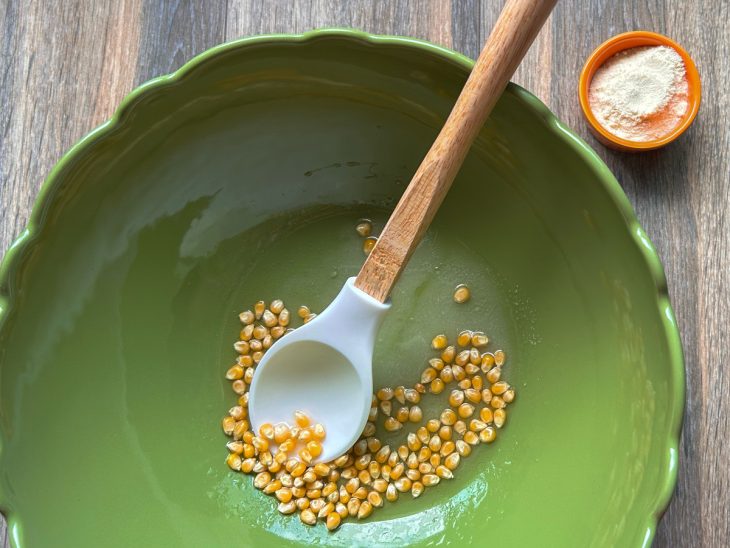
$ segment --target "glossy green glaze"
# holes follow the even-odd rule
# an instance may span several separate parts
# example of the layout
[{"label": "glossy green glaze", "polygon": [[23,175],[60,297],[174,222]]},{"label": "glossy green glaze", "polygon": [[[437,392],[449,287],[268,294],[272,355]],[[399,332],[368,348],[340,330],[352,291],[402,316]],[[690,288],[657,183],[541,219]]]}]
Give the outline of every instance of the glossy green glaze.
[{"label": "glossy green glaze", "polygon": [[[237,312],[257,299],[279,297],[320,311],[364,260],[353,224],[362,215],[384,220],[442,124],[471,67],[467,58],[423,42],[344,31],[320,31],[304,35],[247,39],[212,49],[170,76],[151,81],[128,97],[112,120],[75,146],[53,171],[41,193],[26,233],[9,252],[2,268],[2,328],[0,332],[1,498],[15,547],[383,545],[499,542],[500,547],[637,546],[648,544],[674,486],[684,383],[681,349],[659,260],[614,178],[597,156],[530,94],[512,85],[501,99],[427,235],[393,294],[394,306],[380,334],[375,356],[376,384],[413,383],[428,356],[428,341],[438,331],[482,327],[509,355],[508,377],[520,390],[507,426],[495,445],[477,448],[454,478],[418,498],[389,505],[366,522],[348,522],[334,534],[276,514],[273,500],[252,489],[250,478],[228,472],[219,420],[235,400],[222,374],[234,357],[231,345],[238,333]],[[453,304],[450,293],[457,283],[469,283],[474,297],[466,306]]]}]

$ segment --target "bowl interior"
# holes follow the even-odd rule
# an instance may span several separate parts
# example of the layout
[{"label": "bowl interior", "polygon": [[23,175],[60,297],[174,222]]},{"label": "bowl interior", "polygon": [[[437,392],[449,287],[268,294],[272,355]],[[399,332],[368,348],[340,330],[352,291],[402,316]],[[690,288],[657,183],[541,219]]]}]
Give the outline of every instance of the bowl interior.
[{"label": "bowl interior", "polygon": [[[673,464],[669,458],[680,392],[669,343],[653,277],[620,209],[599,179],[611,177],[594,157],[576,152],[582,145],[520,89],[511,86],[494,111],[432,226],[392,296],[394,305],[379,335],[375,358],[375,387],[414,382],[430,356],[429,341],[436,333],[482,328],[507,355],[506,377],[519,389],[507,426],[493,445],[478,447],[455,476],[415,500],[405,496],[364,522],[347,522],[334,534],[276,513],[274,500],[253,489],[250,478],[227,471],[220,419],[236,401],[223,374],[235,356],[232,346],[240,328],[236,314],[259,299],[283,298],[291,309],[304,303],[319,312],[364,261],[354,221],[365,215],[381,226],[444,120],[468,73],[467,64],[434,49],[334,35],[300,42],[273,41],[225,48],[168,84],[137,96],[110,127],[61,165],[39,213],[42,219],[21,259],[9,265],[6,291],[12,294],[0,336],[0,408],[4,441],[2,453],[2,501],[18,545],[115,546],[333,545],[430,544],[498,539],[503,546],[629,546],[643,541]],[[450,298],[457,283],[468,283],[474,297],[464,306]]]}]

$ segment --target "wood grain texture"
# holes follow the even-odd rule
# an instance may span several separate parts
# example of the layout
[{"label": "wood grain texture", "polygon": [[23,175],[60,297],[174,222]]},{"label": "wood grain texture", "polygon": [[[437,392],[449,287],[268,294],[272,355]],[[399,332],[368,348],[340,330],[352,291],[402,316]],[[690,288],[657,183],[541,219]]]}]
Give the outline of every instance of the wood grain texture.
[{"label": "wood grain texture", "polygon": [[[664,262],[685,351],[688,389],[677,493],[659,528],[655,547],[725,547],[730,545],[730,369],[730,346],[727,341],[730,310],[730,102],[727,87],[730,80],[730,34],[727,29],[730,7],[728,0],[561,0],[513,79],[531,90],[598,151],[622,184]],[[119,100],[139,82],[173,70],[190,57],[219,42],[253,34],[302,31],[323,26],[357,27],[370,32],[417,36],[476,57],[501,8],[499,0],[63,0],[0,0],[0,249],[4,251],[24,227],[39,187],[55,162],[77,139],[110,116]],[[663,150],[635,155],[611,152],[596,142],[588,132],[578,106],[576,87],[581,64],[596,45],[618,32],[645,28],[669,35],[685,46],[698,64],[705,96],[696,122],[682,139]]]}]

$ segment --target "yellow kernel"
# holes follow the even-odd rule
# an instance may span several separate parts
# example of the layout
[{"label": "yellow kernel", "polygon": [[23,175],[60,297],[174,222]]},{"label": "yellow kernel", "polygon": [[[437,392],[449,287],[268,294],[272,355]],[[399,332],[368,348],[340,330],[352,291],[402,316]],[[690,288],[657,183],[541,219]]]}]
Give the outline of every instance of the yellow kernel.
[{"label": "yellow kernel", "polygon": [[297,315],[302,319],[306,318],[310,313],[311,313],[309,308],[305,305],[301,305],[298,309],[297,311]]},{"label": "yellow kernel", "polygon": [[445,409],[440,416],[440,420],[442,424],[446,425],[453,426],[457,419],[457,415],[453,410],[449,409]]},{"label": "yellow kernel", "polygon": [[469,288],[465,284],[461,284],[456,287],[453,295],[453,299],[456,303],[461,304],[467,302],[470,298],[471,294]]},{"label": "yellow kernel", "polygon": [[505,393],[509,388],[509,384],[504,381],[498,381],[491,386],[491,390],[494,395],[501,395]]},{"label": "yellow kernel", "polygon": [[364,519],[368,517],[372,513],[373,507],[371,503],[364,499],[360,505],[357,514],[357,519]]},{"label": "yellow kernel", "polygon": [[477,331],[472,334],[471,342],[472,346],[479,348],[487,345],[489,341],[488,337],[482,332]]},{"label": "yellow kernel", "polygon": [[247,310],[239,314],[239,318],[242,324],[247,325],[253,323],[254,319],[255,319],[254,314],[251,310]]},{"label": "yellow kernel", "polygon": [[291,435],[291,431],[288,425],[284,423],[277,423],[273,428],[273,441],[278,444],[282,444],[286,440],[290,439]]},{"label": "yellow kernel", "polygon": [[227,370],[226,375],[226,379],[230,380],[234,380],[241,379],[244,374],[244,370],[242,366],[238,364],[235,364]]},{"label": "yellow kernel", "polygon": [[326,525],[327,529],[331,531],[336,529],[340,526],[341,522],[341,515],[336,512],[332,512],[327,515],[326,520]]},{"label": "yellow kernel", "polygon": [[319,519],[323,519],[327,517],[331,513],[335,512],[335,503],[327,503],[322,506],[319,510],[312,508],[312,504],[310,502],[310,507],[313,511],[317,511],[317,516]]},{"label": "yellow kernel", "polygon": [[388,401],[392,399],[394,395],[394,392],[392,388],[386,387],[378,390],[376,395],[379,400],[384,401]]},{"label": "yellow kernel", "polygon": [[482,358],[481,367],[482,371],[486,373],[488,371],[494,366],[495,362],[493,354],[489,352],[482,354]]},{"label": "yellow kernel", "polygon": [[451,364],[454,359],[456,354],[456,350],[454,346],[447,346],[443,351],[441,355],[441,360],[446,364]]},{"label": "yellow kernel", "polygon": [[470,430],[475,432],[479,432],[483,430],[487,427],[486,423],[482,421],[477,419],[474,419],[470,421],[470,425],[469,426]]},{"label": "yellow kernel", "polygon": [[421,463],[425,462],[429,460],[432,454],[431,448],[427,445],[421,448],[418,453],[417,457],[417,461]]},{"label": "yellow kernel", "polygon": [[278,324],[278,319],[276,315],[269,310],[265,310],[262,316],[262,320],[267,328],[271,328]]},{"label": "yellow kernel", "polygon": [[444,461],[444,466],[451,471],[455,470],[458,466],[460,462],[461,456],[459,452],[453,452],[447,456]]},{"label": "yellow kernel", "polygon": [[413,389],[404,389],[404,397],[407,402],[414,404],[420,403],[421,395],[417,390]]},{"label": "yellow kernel", "polygon": [[258,301],[254,306],[254,311],[255,319],[259,319],[262,317],[263,313],[266,308],[265,302],[263,301]]},{"label": "yellow kernel", "polygon": [[[248,354],[251,349],[250,343],[244,340],[234,342],[234,349],[240,354]],[[241,333],[241,337],[245,336],[243,331]]]},{"label": "yellow kernel", "polygon": [[370,484],[372,480],[371,476],[368,470],[364,469],[364,470],[359,471],[358,478],[363,485],[370,485]]},{"label": "yellow kernel", "polygon": [[421,481],[425,487],[428,487],[433,486],[438,484],[440,480],[440,477],[435,474],[426,474],[422,477]]},{"label": "yellow kernel", "polygon": [[226,444],[227,447],[229,451],[235,453],[239,455],[243,453],[244,445],[242,441],[231,441]]},{"label": "yellow kernel", "polygon": [[381,478],[377,478],[379,479],[375,479],[372,483],[372,487],[376,492],[381,493],[385,492],[389,484],[388,480]]},{"label": "yellow kernel", "polygon": [[491,383],[495,383],[499,381],[501,374],[501,368],[497,366],[496,366],[492,368],[486,373],[486,376],[487,380]]},{"label": "yellow kernel", "polygon": [[232,382],[231,385],[232,390],[237,394],[241,395],[245,393],[247,390],[247,385],[245,381],[241,379],[239,379]]},{"label": "yellow kernel", "polygon": [[438,453],[433,453],[429,459],[429,463],[430,463],[432,467],[436,468],[441,465],[441,455]]},{"label": "yellow kernel", "polygon": [[437,370],[432,367],[428,367],[422,372],[421,377],[421,383],[429,383],[437,377]]},{"label": "yellow kernel", "polygon": [[351,517],[355,517],[359,510],[361,503],[359,499],[353,497],[348,501],[347,506],[348,512]]},{"label": "yellow kernel", "polygon": [[[261,340],[265,337],[268,332],[267,328],[261,325],[257,325],[254,327],[253,334],[254,340],[251,340],[249,344],[251,350],[262,350]],[[265,311],[268,312],[270,315],[270,311]]]},{"label": "yellow kernel", "polygon": [[429,364],[431,368],[435,369],[436,371],[440,371],[444,366],[444,361],[439,358],[433,358],[429,360]]},{"label": "yellow kernel", "polygon": [[402,428],[402,423],[392,417],[388,417],[385,421],[384,426],[387,431],[391,432],[396,431]]},{"label": "yellow kernel", "polygon": [[440,438],[445,441],[450,440],[451,440],[453,434],[452,431],[452,427],[447,425],[444,425],[439,428],[438,434],[439,438]]},{"label": "yellow kernel", "polygon": [[[426,424],[426,430],[431,433],[434,433],[438,431],[441,425],[440,421],[436,419],[430,419]],[[423,443],[427,443],[428,440],[427,440]],[[430,440],[430,435],[429,438]]]},{"label": "yellow kernel", "polygon": [[424,461],[420,461],[420,457],[419,459],[420,463],[418,467],[418,470],[422,475],[432,473],[434,469],[434,468],[430,462]]},{"label": "yellow kernel", "polygon": [[506,357],[505,352],[501,350],[498,350],[494,352],[495,365],[496,364],[497,366],[501,366],[505,363]]},{"label": "yellow kernel", "polygon": [[452,368],[452,373],[454,378],[458,383],[466,378],[466,373],[464,368],[460,365],[453,365]]},{"label": "yellow kernel", "polygon": [[482,389],[481,394],[481,399],[483,403],[488,404],[490,403],[492,398],[492,394],[490,390],[485,388],[486,389]]},{"label": "yellow kernel", "polygon": [[439,376],[442,381],[447,384],[453,381],[453,370],[451,366],[447,365],[440,371]]},{"label": "yellow kernel", "polygon": [[259,429],[260,436],[269,440],[274,440],[274,428],[272,424],[268,423],[263,423]]},{"label": "yellow kernel", "polygon": [[397,501],[398,497],[398,490],[394,484],[388,484],[388,485],[385,492],[386,494],[386,499],[391,502]]},{"label": "yellow kernel", "polygon": [[459,333],[457,337],[457,344],[462,347],[468,346],[472,339],[472,332],[468,330],[464,330]]},{"label": "yellow kernel", "polygon": [[232,435],[237,420],[230,416],[227,416],[222,419],[222,426],[224,433],[228,435]]},{"label": "yellow kernel", "polygon": [[383,507],[383,500],[380,494],[376,491],[370,491],[367,496],[367,501],[374,507]]},{"label": "yellow kernel", "polygon": [[429,442],[428,446],[431,451],[436,452],[440,450],[442,442],[441,438],[437,435],[433,435],[429,441]]},{"label": "yellow kernel", "polygon": [[459,455],[463,457],[469,456],[471,452],[471,446],[463,440],[457,440],[455,443],[456,449]]},{"label": "yellow kernel", "polygon": [[407,436],[407,445],[409,450],[413,451],[417,451],[421,448],[422,444],[418,438],[415,433],[409,433]]},{"label": "yellow kernel", "polygon": [[479,376],[475,375],[471,380],[471,388],[472,388],[478,392],[482,391],[483,385],[483,380],[481,376]]},{"label": "yellow kernel", "polygon": [[355,227],[356,232],[362,237],[365,238],[371,235],[372,231],[372,222],[368,219],[360,219],[357,223]]},{"label": "yellow kernel", "polygon": [[502,409],[507,406],[506,405],[505,401],[500,397],[498,396],[493,396],[490,402],[490,406],[495,409]]},{"label": "yellow kernel", "polygon": [[406,445],[403,445],[399,447],[397,451],[399,456],[401,460],[405,461],[408,457],[410,453],[410,451]]},{"label": "yellow kernel", "polygon": [[312,458],[316,458],[321,454],[322,450],[322,446],[317,440],[312,440],[306,444],[306,448]]},{"label": "yellow kernel", "polygon": [[470,417],[474,412],[474,406],[469,403],[464,403],[459,406],[458,410],[458,414],[460,418],[464,419]]},{"label": "yellow kernel", "polygon": [[278,489],[282,488],[281,480],[275,479],[268,483],[262,491],[266,494],[274,494]]},{"label": "yellow kernel", "polygon": [[412,485],[411,491],[412,497],[416,498],[422,494],[424,489],[424,484],[419,481],[415,481]]},{"label": "yellow kernel", "polygon": [[469,362],[470,352],[469,350],[463,350],[457,354],[454,360],[454,363],[460,366],[462,366]]},{"label": "yellow kernel", "polygon": [[492,426],[488,426],[488,427],[481,431],[480,430],[479,437],[480,441],[484,443],[492,443],[496,438],[496,430]]},{"label": "yellow kernel", "polygon": [[279,512],[286,515],[286,514],[290,514],[294,512],[296,510],[296,506],[295,502],[290,500],[289,502],[284,503],[280,503],[277,508]]},{"label": "yellow kernel", "polygon": [[471,431],[467,431],[464,435],[463,437],[464,441],[465,441],[471,445],[475,445],[479,443],[479,439],[477,434],[475,432]]},{"label": "yellow kernel", "polygon": [[390,476],[391,480],[395,481],[399,479],[403,474],[405,471],[405,466],[403,463],[399,463],[393,467],[390,473]]},{"label": "yellow kernel", "polygon": [[273,331],[276,329],[281,331],[276,331],[281,334],[279,336],[283,335],[284,331],[283,328],[287,327],[290,323],[291,315],[288,309],[284,308],[279,314],[278,319],[278,325],[276,325],[271,328],[272,332],[272,336],[274,335]]},{"label": "yellow kernel", "polygon": [[507,403],[511,403],[514,399],[515,395],[515,391],[513,389],[509,389],[502,395],[502,399]]},{"label": "yellow kernel", "polygon": [[268,441],[264,438],[256,436],[252,439],[252,444],[256,449],[256,450],[260,452],[267,451],[269,446]]},{"label": "yellow kernel", "polygon": [[412,481],[417,481],[421,479],[421,475],[420,471],[416,468],[412,469],[407,469],[406,472],[406,477]]},{"label": "yellow kernel", "polygon": [[500,408],[494,411],[494,423],[497,428],[502,428],[506,421],[507,414],[505,408]]},{"label": "yellow kernel", "polygon": [[289,502],[292,498],[292,494],[290,488],[283,487],[275,491],[275,495],[277,499],[281,502],[285,503]]},{"label": "yellow kernel", "polygon": [[229,454],[226,460],[226,463],[232,470],[239,471],[241,470],[242,460],[239,454],[235,453],[229,453]]},{"label": "yellow kernel", "polygon": [[305,428],[309,426],[311,422],[309,417],[303,412],[297,410],[294,414],[295,421],[296,425],[302,428]]},{"label": "yellow kernel", "polygon": [[443,381],[439,378],[437,378],[432,381],[430,385],[430,389],[431,393],[435,394],[439,394],[443,391],[445,386]]},{"label": "yellow kernel", "polygon": [[306,507],[300,514],[300,520],[305,524],[310,525],[314,525],[316,522],[316,516],[312,510]]},{"label": "yellow kernel", "polygon": [[402,477],[396,480],[394,484],[398,491],[402,492],[406,492],[410,490],[412,485],[411,480],[406,477]]},{"label": "yellow kernel", "polygon": [[443,334],[439,334],[432,339],[431,346],[434,350],[441,350],[445,349],[448,343],[447,337]]},{"label": "yellow kernel", "polygon": [[449,468],[444,465],[439,465],[436,469],[435,471],[437,476],[444,479],[451,479],[454,477],[452,472]]},{"label": "yellow kernel", "polygon": [[378,463],[382,464],[386,462],[391,452],[390,448],[387,444],[379,449],[375,455],[375,459]]},{"label": "yellow kernel", "polygon": [[313,458],[313,457],[310,452],[306,449],[301,449],[298,453],[299,458],[305,463],[310,464]]},{"label": "yellow kernel", "polygon": [[398,409],[396,413],[395,417],[399,422],[403,423],[408,421],[409,417],[409,409],[407,406],[403,406]]},{"label": "yellow kernel", "polygon": [[259,472],[254,478],[254,486],[258,489],[262,489],[266,487],[270,483],[271,479],[271,475],[267,472]]},{"label": "yellow kernel", "polygon": [[464,401],[464,392],[461,390],[452,390],[449,396],[448,403],[453,407],[457,407],[461,405]]},{"label": "yellow kernel", "polygon": [[377,243],[378,239],[376,238],[378,237],[370,236],[364,239],[362,248],[364,253],[367,255],[369,255]]},{"label": "yellow kernel", "polygon": [[[241,341],[249,341],[253,336],[254,328],[254,324],[249,324],[242,329],[240,333],[240,337]],[[237,349],[242,348],[244,347],[240,346]],[[235,346],[234,344],[234,348],[236,348]],[[240,352],[245,353],[246,352]]]}]

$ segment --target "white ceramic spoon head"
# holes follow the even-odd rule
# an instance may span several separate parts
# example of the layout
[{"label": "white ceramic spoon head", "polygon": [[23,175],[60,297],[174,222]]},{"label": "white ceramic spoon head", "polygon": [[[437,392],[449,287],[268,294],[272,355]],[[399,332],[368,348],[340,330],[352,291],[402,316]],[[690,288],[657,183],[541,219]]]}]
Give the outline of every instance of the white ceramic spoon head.
[{"label": "white ceramic spoon head", "polygon": [[376,334],[391,304],[383,304],[354,286],[355,278],[349,278],[332,303],[313,320],[278,340],[266,353],[258,365],[250,388],[248,405],[252,427],[256,433],[262,424],[285,422],[292,425],[295,411],[303,411],[315,422],[324,425],[326,432],[322,453],[314,462],[327,462],[343,454],[356,442],[366,423],[371,404],[373,386],[372,375],[372,357]]}]

